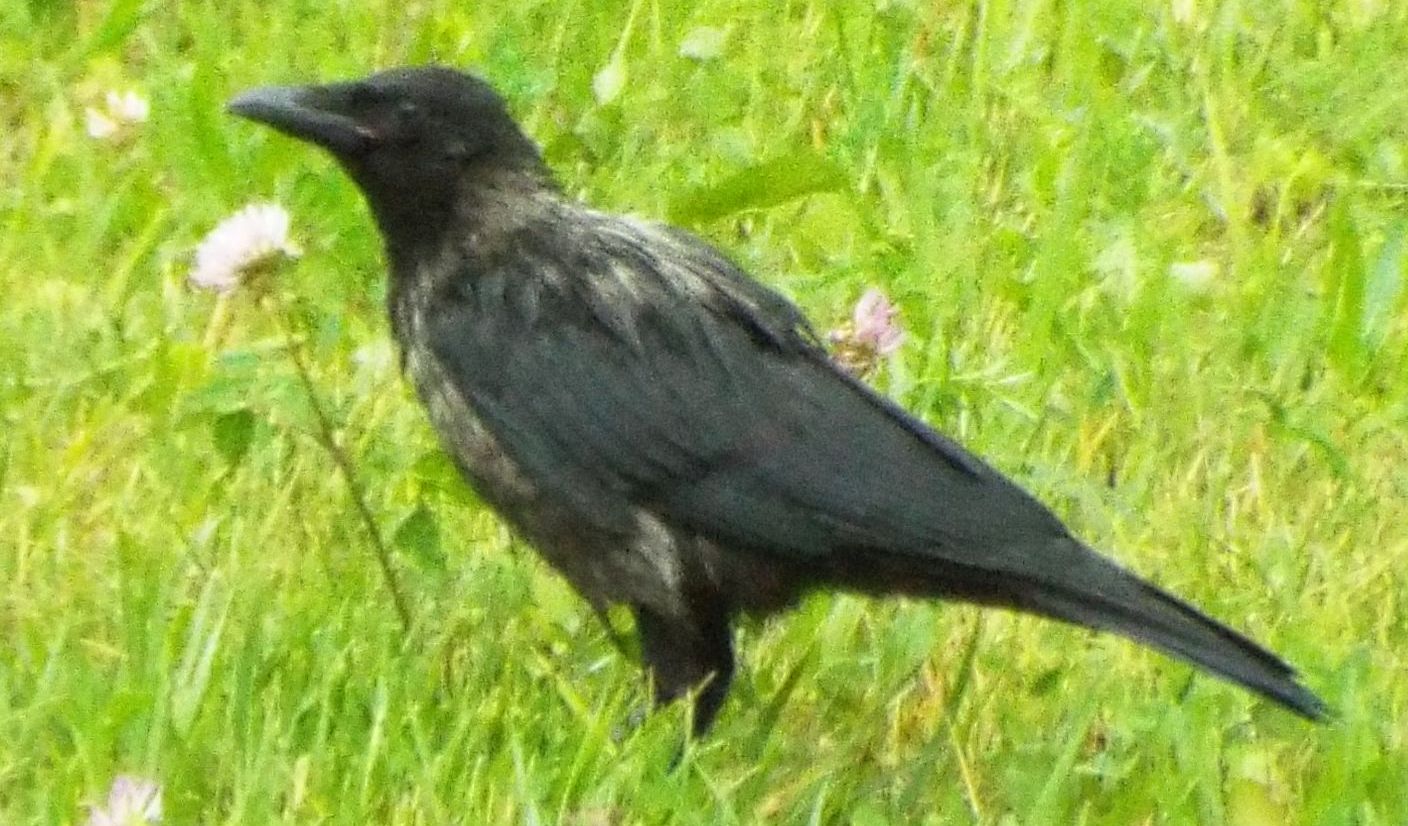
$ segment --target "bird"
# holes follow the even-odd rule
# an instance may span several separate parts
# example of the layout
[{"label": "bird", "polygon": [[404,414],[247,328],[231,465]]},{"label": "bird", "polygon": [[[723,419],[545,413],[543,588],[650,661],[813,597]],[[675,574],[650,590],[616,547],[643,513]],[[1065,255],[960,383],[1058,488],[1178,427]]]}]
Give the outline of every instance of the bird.
[{"label": "bird", "polygon": [[688,702],[693,736],[704,736],[719,713],[735,673],[733,626],[742,616],[767,617],[818,591],[961,601],[1014,610],[1120,635],[1235,682],[1311,721],[1325,720],[1330,710],[1275,653],[1089,548],[1038,500],[998,471],[835,363],[800,309],[696,235],[667,224],[599,211],[566,194],[500,94],[480,76],[442,64],[390,68],[359,79],[250,89],[229,101],[227,111],[328,151],[363,194],[385,246],[388,315],[402,364],[446,453],[479,496],[601,615],[615,605],[629,607],[654,706]]}]

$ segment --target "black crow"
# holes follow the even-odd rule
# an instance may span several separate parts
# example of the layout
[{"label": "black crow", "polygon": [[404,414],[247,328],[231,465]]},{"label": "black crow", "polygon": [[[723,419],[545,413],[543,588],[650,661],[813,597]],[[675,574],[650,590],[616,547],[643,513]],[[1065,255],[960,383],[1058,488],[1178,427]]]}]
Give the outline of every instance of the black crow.
[{"label": "black crow", "polygon": [[593,210],[561,194],[535,145],[516,125],[499,94],[477,77],[442,67],[397,68],[349,83],[253,89],[231,101],[230,111],[327,149],[364,192],[384,240],[391,276],[387,308],[404,364],[445,447],[474,489],[596,608],[623,603],[632,609],[657,704],[694,693],[694,729],[701,734],[716,717],[734,671],[731,622],[740,613],[764,615],[786,608],[813,588],[948,598],[1016,609],[1130,637],[1235,681],[1310,719],[1321,719],[1327,708],[1277,655],[1086,548],[1045,506],[971,454],[836,366],[795,305],[747,275],[714,247],[677,228]]}]

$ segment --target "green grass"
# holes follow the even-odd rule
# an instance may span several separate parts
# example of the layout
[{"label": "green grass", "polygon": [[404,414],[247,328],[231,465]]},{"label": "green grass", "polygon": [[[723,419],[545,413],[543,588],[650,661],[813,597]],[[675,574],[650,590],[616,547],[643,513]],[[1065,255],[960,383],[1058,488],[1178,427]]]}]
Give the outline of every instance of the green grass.
[{"label": "green grass", "polygon": [[[1402,286],[1408,197],[1408,6],[1383,0],[1143,3],[1138,0],[995,0],[953,3],[708,0],[688,10],[661,2],[53,2],[14,0],[0,11],[0,823],[78,823],[121,771],[159,779],[170,823],[1025,823],[1392,824],[1408,813],[1408,311]],[[1318,728],[1136,645],[1029,618],[962,607],[817,595],[792,615],[741,631],[742,674],[714,734],[667,771],[683,722],[678,711],[626,726],[647,700],[635,664],[617,653],[586,607],[456,482],[389,356],[378,243],[364,204],[331,162],[310,149],[223,115],[223,101],[248,85],[358,75],[372,68],[430,59],[478,68],[504,91],[570,191],[604,208],[678,218],[714,240],[829,327],[870,284],[897,297],[911,340],[877,381],[911,408],[1028,485],[1092,543],[1284,653],[1341,714]],[[236,300],[228,330],[211,334],[212,300],[184,288],[192,245],[229,211],[263,198],[288,204],[307,255],[280,278],[308,329],[306,350],[395,556],[417,625],[403,634],[376,563],[267,312]],[[88,139],[82,113],[112,87],[150,96],[151,120],[117,143]],[[701,25],[725,29],[723,52],[703,62],[678,56],[680,40]],[[615,55],[627,76],[618,98],[599,105],[591,80]],[[1193,261],[1215,268],[1210,283],[1190,286],[1170,273]],[[759,165],[766,188],[736,176]]]}]

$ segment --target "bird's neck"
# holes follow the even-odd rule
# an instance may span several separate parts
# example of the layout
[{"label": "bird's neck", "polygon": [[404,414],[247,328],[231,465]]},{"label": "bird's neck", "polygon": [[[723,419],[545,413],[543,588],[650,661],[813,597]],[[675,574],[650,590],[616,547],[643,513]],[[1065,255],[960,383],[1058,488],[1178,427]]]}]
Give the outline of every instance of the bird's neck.
[{"label": "bird's neck", "polygon": [[[520,232],[547,217],[562,204],[562,196],[550,178],[529,172],[502,171],[491,177],[476,176],[461,181],[453,196],[410,216],[400,213],[395,203],[379,204],[374,200],[372,205],[385,239],[393,277],[402,280],[422,280],[427,277],[437,278],[446,270],[475,271],[477,263],[509,251]],[[445,265],[427,269],[426,261],[442,261]]]},{"label": "bird's neck", "polygon": [[526,229],[547,219],[563,208],[562,196],[549,177],[534,174],[505,171],[495,176],[462,181],[458,196],[446,207],[422,218],[419,223],[383,219],[374,202],[373,207],[383,231],[390,274],[388,306],[397,337],[407,333],[407,321],[417,310],[417,306],[436,294],[455,289],[494,267],[501,256],[512,255]]}]

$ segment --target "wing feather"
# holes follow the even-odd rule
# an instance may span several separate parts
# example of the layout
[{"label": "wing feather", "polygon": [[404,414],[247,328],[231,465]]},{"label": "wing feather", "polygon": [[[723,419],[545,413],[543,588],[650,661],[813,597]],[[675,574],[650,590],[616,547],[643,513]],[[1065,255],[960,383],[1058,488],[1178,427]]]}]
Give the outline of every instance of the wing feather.
[{"label": "wing feather", "polygon": [[584,520],[607,520],[643,506],[675,524],[731,545],[800,559],[873,549],[1007,569],[1023,560],[1002,558],[1037,537],[1066,535],[1050,512],[977,459],[838,369],[817,345],[801,314],[785,299],[748,278],[705,244],[683,234],[601,216],[610,226],[579,228],[593,243],[562,242],[592,251],[567,265],[531,244],[519,249],[511,269],[468,276],[454,301],[440,302],[429,332],[435,353],[517,462],[544,488],[581,507]]}]

